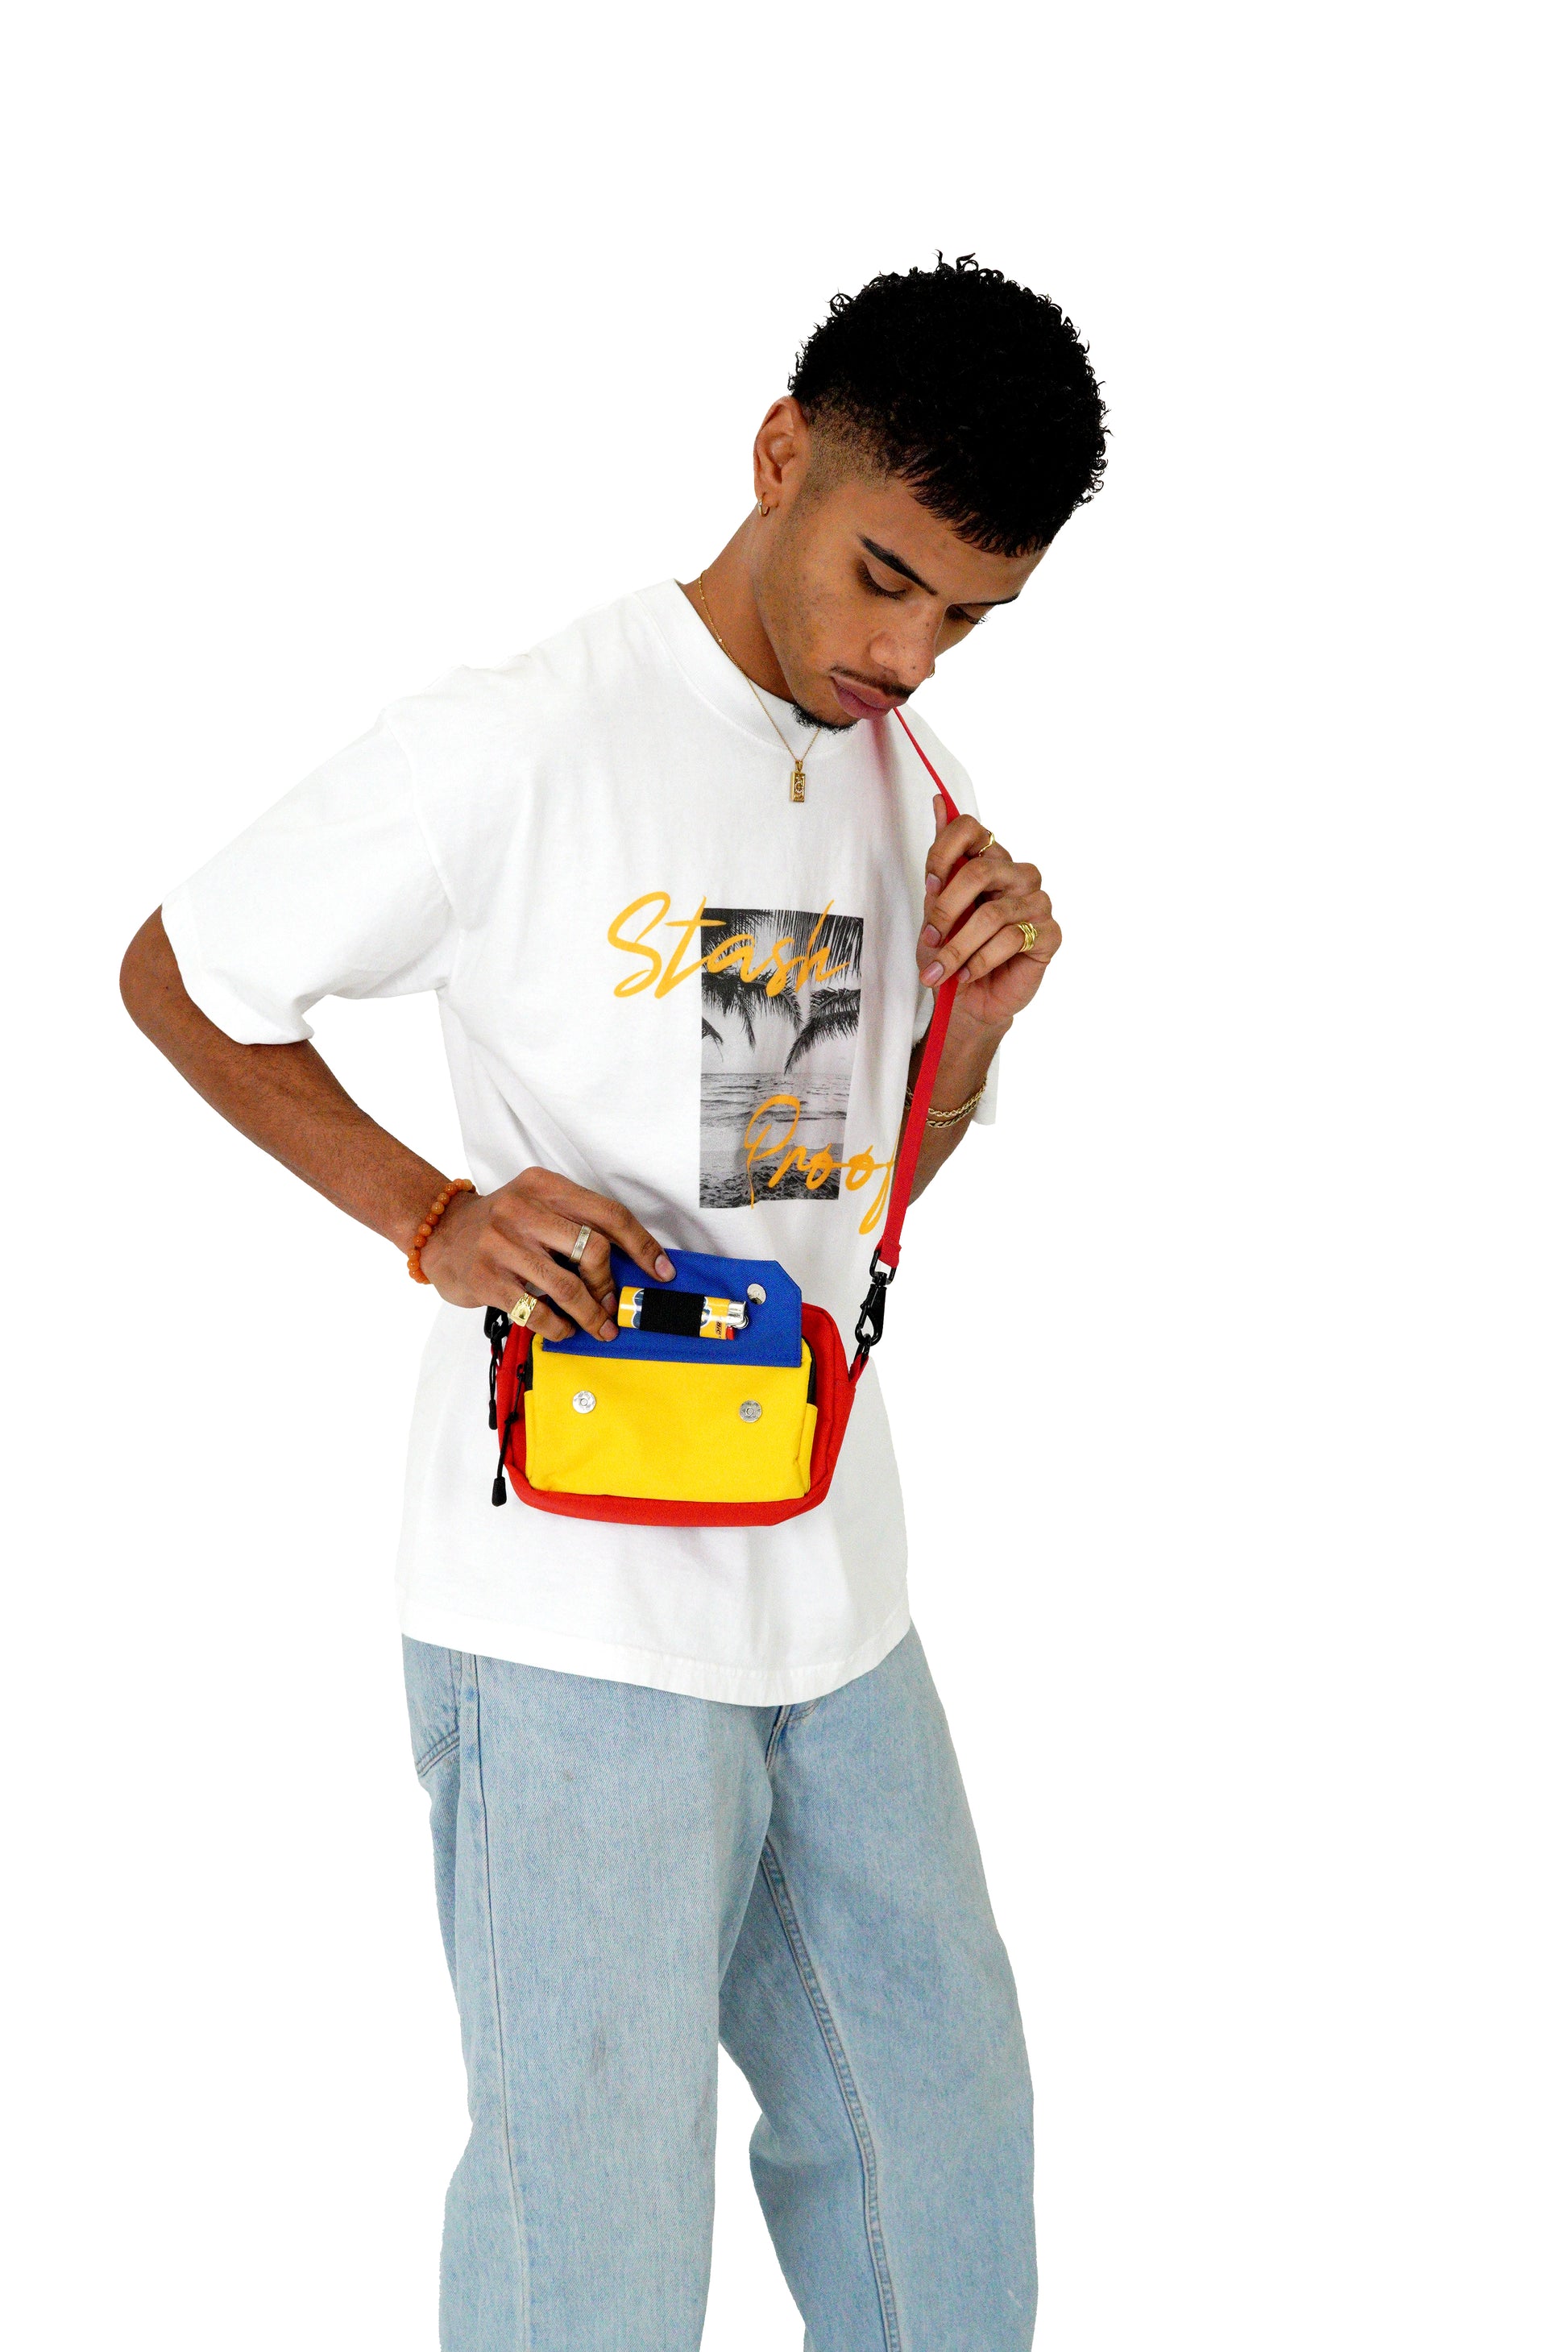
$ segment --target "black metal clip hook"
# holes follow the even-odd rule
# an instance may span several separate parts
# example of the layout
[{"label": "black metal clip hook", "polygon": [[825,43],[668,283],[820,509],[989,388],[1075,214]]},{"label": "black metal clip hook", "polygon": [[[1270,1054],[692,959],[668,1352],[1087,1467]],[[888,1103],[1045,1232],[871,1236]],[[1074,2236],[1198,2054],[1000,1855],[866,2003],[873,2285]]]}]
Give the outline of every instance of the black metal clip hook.
[{"label": "black metal clip hook", "polygon": [[871,1349],[882,1338],[887,1290],[894,1276],[897,1268],[882,1266],[874,1250],[871,1264],[871,1286],[861,1306],[855,1330],[857,1350],[853,1369],[858,1375]]}]

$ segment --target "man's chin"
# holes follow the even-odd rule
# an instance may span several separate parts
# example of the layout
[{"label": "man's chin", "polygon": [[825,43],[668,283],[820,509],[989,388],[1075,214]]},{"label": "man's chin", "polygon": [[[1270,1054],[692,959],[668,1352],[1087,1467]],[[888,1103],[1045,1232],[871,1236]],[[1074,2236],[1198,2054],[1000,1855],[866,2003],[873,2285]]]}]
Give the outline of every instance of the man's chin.
[{"label": "man's chin", "polygon": [[847,731],[858,723],[837,706],[831,716],[808,709],[796,700],[791,706],[794,716],[803,726],[826,731]]}]

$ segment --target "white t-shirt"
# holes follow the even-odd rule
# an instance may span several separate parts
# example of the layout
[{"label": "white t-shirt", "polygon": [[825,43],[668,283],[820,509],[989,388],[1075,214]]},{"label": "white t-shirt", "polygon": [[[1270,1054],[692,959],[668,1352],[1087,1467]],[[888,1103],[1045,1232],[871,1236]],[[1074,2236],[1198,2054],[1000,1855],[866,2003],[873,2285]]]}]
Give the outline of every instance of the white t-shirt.
[{"label": "white t-shirt", "polygon": [[[539,1164],[624,1202],[665,1245],[780,1262],[851,1339],[898,1139],[911,1043],[930,1013],[916,965],[933,787],[895,719],[868,720],[816,741],[804,804],[790,801],[791,763],[749,688],[672,581],[616,602],[503,667],[464,671],[388,709],[373,730],[300,785],[164,903],[164,925],[191,998],[236,1041],[282,1044],[312,1034],[304,1014],[321,997],[437,992],[469,1172],[483,1192]],[[879,1664],[908,1627],[902,1499],[874,1368],[862,1379],[830,1495],[816,1510],[770,1528],[626,1527],[490,1504],[496,1442],[487,1424],[488,1349],[479,1312],[441,1304],[425,1352],[412,1428],[399,1570],[402,1624],[411,1636],[456,1649],[735,1703],[777,1705],[821,1696]],[[961,807],[973,808],[966,776],[926,730],[921,742]],[[792,744],[808,738],[787,705],[768,704]],[[784,1092],[799,1116],[759,1108]]]}]

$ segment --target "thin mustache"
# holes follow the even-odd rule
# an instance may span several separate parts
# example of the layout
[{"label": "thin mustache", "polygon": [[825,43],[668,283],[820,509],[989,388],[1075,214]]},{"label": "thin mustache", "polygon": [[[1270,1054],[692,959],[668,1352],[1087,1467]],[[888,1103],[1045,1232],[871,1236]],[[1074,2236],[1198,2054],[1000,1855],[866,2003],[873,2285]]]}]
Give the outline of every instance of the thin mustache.
[{"label": "thin mustache", "polygon": [[881,681],[864,674],[853,672],[838,667],[830,674],[849,682],[867,685],[901,703],[910,698],[913,691],[894,684]]}]

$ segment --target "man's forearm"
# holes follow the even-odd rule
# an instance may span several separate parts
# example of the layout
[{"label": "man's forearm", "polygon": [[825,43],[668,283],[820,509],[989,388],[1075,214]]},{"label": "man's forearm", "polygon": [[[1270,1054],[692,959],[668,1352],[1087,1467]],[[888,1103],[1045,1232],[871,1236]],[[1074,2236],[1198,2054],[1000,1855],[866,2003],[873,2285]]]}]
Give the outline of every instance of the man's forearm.
[{"label": "man's forearm", "polygon": [[131,944],[121,972],[121,995],[134,1022],[205,1100],[236,1128],[336,1205],[404,1250],[410,1246],[423,1214],[445,1180],[443,1173],[394,1138],[355,1104],[310,1043],[274,1045],[237,1044],[205,1016],[186,992],[159,914],[153,915]]},{"label": "man's forearm", "polygon": [[[946,1038],[932,1096],[931,1109],[937,1112],[959,1107],[982,1087],[1010,1022],[998,1024],[969,1024],[955,1013]],[[950,1126],[926,1129],[916,1165],[910,1198],[918,1197],[966,1135],[971,1120],[968,1117]],[[919,1062],[918,1049],[911,1065],[911,1076]]]}]

